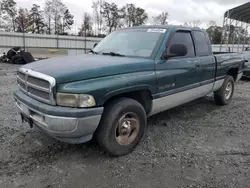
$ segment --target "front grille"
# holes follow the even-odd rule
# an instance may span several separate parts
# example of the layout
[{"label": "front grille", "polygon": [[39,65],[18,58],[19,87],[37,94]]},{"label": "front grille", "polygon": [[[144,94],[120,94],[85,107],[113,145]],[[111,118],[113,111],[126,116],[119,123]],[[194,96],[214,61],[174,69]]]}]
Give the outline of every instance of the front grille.
[{"label": "front grille", "polygon": [[50,94],[46,92],[41,91],[30,87],[28,87],[28,92],[32,95],[37,96],[41,98],[45,99],[49,101],[50,99]]},{"label": "front grille", "polygon": [[44,80],[39,79],[34,77],[28,77],[28,82],[31,84],[40,86],[44,88],[49,88],[50,86],[49,82]]},{"label": "front grille", "polygon": [[54,78],[44,74],[27,69],[23,68],[22,68],[18,70],[17,75],[17,82],[20,89],[29,96],[46,103],[50,104],[55,105],[55,101],[53,95],[53,89],[55,86],[55,80]]}]

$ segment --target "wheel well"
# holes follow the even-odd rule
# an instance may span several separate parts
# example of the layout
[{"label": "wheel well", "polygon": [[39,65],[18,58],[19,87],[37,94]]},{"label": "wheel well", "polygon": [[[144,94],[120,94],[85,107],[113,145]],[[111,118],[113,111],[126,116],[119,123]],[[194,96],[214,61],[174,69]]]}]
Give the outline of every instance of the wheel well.
[{"label": "wheel well", "polygon": [[150,91],[148,90],[137,90],[139,91],[134,91],[126,93],[123,93],[115,96],[107,100],[104,104],[104,106],[115,99],[125,97],[133,99],[137,101],[144,107],[146,114],[150,113],[150,112],[152,105],[152,96]]},{"label": "wheel well", "polygon": [[227,73],[227,75],[229,75],[233,77],[235,81],[236,81],[238,73],[238,68],[233,68],[229,69],[229,71]]}]

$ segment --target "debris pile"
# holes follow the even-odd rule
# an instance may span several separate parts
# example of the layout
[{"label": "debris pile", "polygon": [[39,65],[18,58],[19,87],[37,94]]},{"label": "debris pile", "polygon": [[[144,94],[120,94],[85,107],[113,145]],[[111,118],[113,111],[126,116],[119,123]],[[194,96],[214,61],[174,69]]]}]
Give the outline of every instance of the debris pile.
[{"label": "debris pile", "polygon": [[35,61],[31,53],[27,52],[23,49],[20,47],[13,47],[6,53],[8,54],[2,53],[4,54],[0,55],[0,62],[6,63],[17,64],[25,64],[30,63]]}]

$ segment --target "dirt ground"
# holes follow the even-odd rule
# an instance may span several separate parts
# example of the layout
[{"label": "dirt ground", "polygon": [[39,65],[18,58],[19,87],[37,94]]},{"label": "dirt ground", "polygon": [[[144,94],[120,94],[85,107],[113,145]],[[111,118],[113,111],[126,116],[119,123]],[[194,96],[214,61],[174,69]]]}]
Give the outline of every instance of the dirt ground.
[{"label": "dirt ground", "polygon": [[0,64],[0,188],[12,188],[16,187],[35,188],[53,188],[104,187],[110,188],[137,187],[147,188],[203,187],[234,188],[249,187],[250,183],[250,81],[246,80],[240,81],[237,85],[234,97],[230,105],[222,107],[215,105],[212,96],[206,97],[185,105],[154,116],[148,120],[148,127],[147,136],[134,152],[126,156],[116,158],[105,155],[93,142],[80,145],[72,145],[59,142],[48,136],[37,128],[30,129],[27,124],[22,124],[14,104],[12,92],[16,87],[15,71],[19,67],[15,65]]}]

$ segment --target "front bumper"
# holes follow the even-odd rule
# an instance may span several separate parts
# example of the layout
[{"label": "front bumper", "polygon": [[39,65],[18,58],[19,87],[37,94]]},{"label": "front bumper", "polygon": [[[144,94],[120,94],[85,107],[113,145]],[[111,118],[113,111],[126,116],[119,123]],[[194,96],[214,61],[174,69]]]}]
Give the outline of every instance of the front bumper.
[{"label": "front bumper", "polygon": [[88,141],[92,139],[93,135],[97,128],[99,124],[103,111],[103,107],[84,109],[53,106],[48,105],[33,99],[23,93],[23,92],[19,90],[14,92],[14,96],[16,101],[16,104],[21,115],[26,119],[32,124],[33,123],[53,137],[61,141],[69,143],[83,143]]}]

